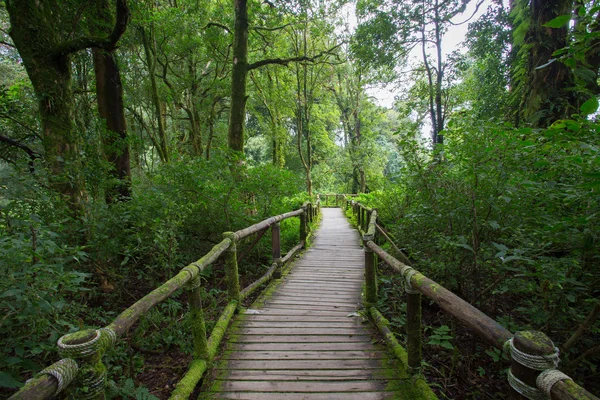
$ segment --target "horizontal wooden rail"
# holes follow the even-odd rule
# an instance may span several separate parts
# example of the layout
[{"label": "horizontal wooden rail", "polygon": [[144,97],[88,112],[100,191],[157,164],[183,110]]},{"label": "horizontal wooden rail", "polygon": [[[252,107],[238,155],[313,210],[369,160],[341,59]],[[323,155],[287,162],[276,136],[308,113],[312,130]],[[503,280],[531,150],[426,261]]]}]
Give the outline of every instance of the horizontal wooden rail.
[{"label": "horizontal wooden rail", "polygon": [[139,318],[143,314],[156,305],[172,295],[175,291],[183,287],[189,281],[196,277],[198,273],[211,264],[222,254],[228,249],[231,243],[230,239],[225,239],[213,247],[207,254],[197,261],[182,269],[177,275],[142,298],[120,314],[107,328],[113,330],[119,337],[128,330]]},{"label": "horizontal wooden rail", "polygon": [[383,250],[383,249],[370,240],[365,244],[387,264],[405,277],[408,271],[415,271],[410,280],[412,287],[418,290],[423,294],[435,302],[445,311],[463,323],[463,324],[482,338],[489,344],[499,349],[503,349],[504,343],[513,336],[513,334],[487,315],[482,312],[442,286],[413,269],[413,268],[402,263]]},{"label": "horizontal wooden rail", "polygon": [[251,226],[237,231],[235,232],[235,236],[236,240],[240,240],[246,237],[261,231],[269,227],[274,224],[286,219],[298,216],[305,212],[303,208],[297,210],[269,218]]},{"label": "horizontal wooden rail", "polygon": [[[511,357],[511,366],[509,373],[511,389],[509,399],[523,399],[547,396],[553,400],[572,400],[579,399],[600,400],[595,396],[577,384],[570,378],[556,370],[548,359],[558,358],[553,342],[541,332],[531,331],[512,333],[481,311],[405,263],[398,260],[380,247],[375,241],[378,232],[388,240],[400,257],[409,260],[391,239],[389,234],[377,224],[377,210],[364,206],[345,195],[346,209],[351,208],[356,218],[357,227],[363,235],[363,242],[365,249],[365,303],[375,324],[393,348],[397,342],[390,337],[391,333],[387,327],[386,321],[374,306],[377,299],[377,281],[375,263],[375,255],[392,268],[400,273],[405,280],[405,289],[407,296],[407,341],[408,353],[407,362],[409,367],[416,372],[420,369],[421,359],[421,294],[436,302],[444,311],[460,321],[469,329],[489,344],[505,352],[508,346]],[[518,356],[519,352],[544,360],[549,365],[541,370]],[[528,397],[531,390],[538,392]],[[400,354],[400,358],[404,359],[404,354]]]},{"label": "horizontal wooden rail", "polygon": [[[136,323],[142,315],[180,289],[185,288],[189,290],[190,311],[193,321],[194,360],[172,394],[170,399],[187,399],[190,395],[208,367],[208,363],[214,358],[227,328],[242,299],[273,277],[278,268],[284,265],[300,250],[304,247],[310,226],[309,222],[319,213],[320,205],[318,200],[315,204],[306,201],[300,209],[272,217],[239,231],[224,233],[225,238],[200,259],[181,269],[178,274],[136,302],[120,314],[114,321],[104,328],[96,330],[86,330],[65,335],[59,341],[59,347],[66,358],[48,367],[35,377],[10,398],[10,400],[50,399],[71,383],[78,374],[83,374],[78,382],[89,388],[85,398],[94,399],[104,398],[104,388],[106,380],[106,370],[101,360],[106,350],[114,345],[117,339]],[[225,253],[229,302],[223,311],[209,338],[207,340],[201,302],[199,273]],[[251,249],[270,226],[272,230],[273,265],[263,276],[242,291],[239,290],[237,242],[246,237],[258,233],[260,234],[249,247]],[[300,244],[291,249],[284,258],[280,258],[279,222],[296,216],[300,217]],[[239,256],[240,261],[248,250]],[[59,388],[59,381],[63,384]]]}]

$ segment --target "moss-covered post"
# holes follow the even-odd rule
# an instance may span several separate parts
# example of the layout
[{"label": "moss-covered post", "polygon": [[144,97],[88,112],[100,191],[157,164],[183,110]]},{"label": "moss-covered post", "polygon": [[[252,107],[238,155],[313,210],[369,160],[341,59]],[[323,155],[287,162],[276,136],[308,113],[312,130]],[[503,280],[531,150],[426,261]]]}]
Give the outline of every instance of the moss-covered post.
[{"label": "moss-covered post", "polygon": [[372,210],[366,210],[366,217],[364,222],[364,226],[363,230],[366,232],[369,228],[370,220],[371,220]]},{"label": "moss-covered post", "polygon": [[[558,363],[558,353],[553,343],[544,333],[535,331],[524,331],[520,332],[516,332],[512,340],[511,351],[511,367],[508,374],[509,382],[511,387],[509,398],[512,400],[529,398],[520,393],[526,393],[530,390],[537,390],[536,379],[544,369],[552,369],[557,367]],[[529,360],[533,357],[539,357],[542,364],[534,366]],[[542,365],[546,360],[547,365]],[[525,357],[519,354],[525,353]],[[522,387],[523,384],[528,387]]]},{"label": "moss-covered post", "polygon": [[375,305],[377,301],[377,277],[376,270],[375,253],[365,244],[369,241],[372,241],[374,238],[368,235],[364,235],[363,238],[364,245],[365,263],[365,303],[366,308]]},{"label": "moss-covered post", "polygon": [[307,220],[306,216],[307,210],[306,206],[303,206],[302,208],[304,212],[299,216],[300,220],[300,241],[302,242],[306,242],[307,236]]},{"label": "moss-covered post", "polygon": [[358,205],[357,203],[356,207],[357,223],[357,227],[358,229],[362,229],[362,208],[359,203]]},{"label": "moss-covered post", "polygon": [[116,338],[115,332],[106,328],[100,329],[88,329],[68,334],[61,337],[58,341],[59,353],[64,358],[70,358],[75,360],[79,366],[79,373],[76,380],[76,385],[73,389],[77,392],[71,392],[71,397],[80,399],[101,400],[105,398],[106,375],[107,373],[106,368],[102,362],[102,357],[106,350],[114,345]]},{"label": "moss-covered post", "polygon": [[272,242],[272,262],[278,264],[277,268],[273,274],[273,278],[277,279],[281,278],[281,255],[280,232],[280,223],[271,224]]},{"label": "moss-covered post", "polygon": [[413,287],[410,281],[413,274],[409,272],[406,276],[405,290],[407,298],[407,320],[406,324],[407,338],[408,364],[409,370],[413,375],[420,373],[422,358],[422,326],[421,322],[422,318],[421,301],[421,293]]},{"label": "moss-covered post", "polygon": [[188,299],[190,307],[190,316],[192,329],[193,343],[193,353],[194,359],[200,359],[208,361],[209,359],[206,333],[206,329],[201,300],[201,281],[199,276],[195,276],[188,284],[187,290],[189,290]]},{"label": "moss-covered post", "polygon": [[226,261],[226,265],[225,265],[229,299],[234,300],[239,302],[240,298],[240,289],[238,269],[237,258],[237,240],[234,232],[226,232],[222,235],[226,238],[230,239],[231,243],[225,254]]}]

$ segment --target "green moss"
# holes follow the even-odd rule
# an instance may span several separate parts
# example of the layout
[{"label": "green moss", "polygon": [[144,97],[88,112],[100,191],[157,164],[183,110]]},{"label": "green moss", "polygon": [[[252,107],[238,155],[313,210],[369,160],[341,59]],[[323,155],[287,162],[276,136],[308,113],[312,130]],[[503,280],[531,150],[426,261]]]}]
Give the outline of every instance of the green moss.
[{"label": "green moss", "polygon": [[191,362],[188,370],[182,379],[177,383],[176,388],[171,394],[169,400],[187,400],[193,391],[207,369],[208,365],[206,360],[196,359]]},{"label": "green moss", "polygon": [[223,337],[224,336],[230,321],[237,307],[237,302],[232,300],[224,310],[212,331],[211,335],[208,341],[208,354],[211,361],[215,356],[219,346]]},{"label": "green moss", "polygon": [[405,349],[399,343],[391,331],[388,330],[389,321],[378,312],[375,307],[370,307],[369,312],[371,319],[382,334],[388,347],[392,352],[397,362],[384,361],[385,373],[387,378],[391,380],[386,390],[395,392],[393,399],[435,399],[437,398],[423,379],[421,375],[410,376],[408,372],[408,355]]}]

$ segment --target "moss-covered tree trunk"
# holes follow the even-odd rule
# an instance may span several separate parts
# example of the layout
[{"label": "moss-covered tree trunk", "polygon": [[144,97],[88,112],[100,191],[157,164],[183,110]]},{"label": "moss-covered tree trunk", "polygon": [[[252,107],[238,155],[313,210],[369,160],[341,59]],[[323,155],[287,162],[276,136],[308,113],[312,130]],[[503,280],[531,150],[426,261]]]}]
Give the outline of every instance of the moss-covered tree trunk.
[{"label": "moss-covered tree trunk", "polygon": [[[106,199],[108,203],[125,200],[131,198],[131,176],[129,147],[127,140],[127,130],[123,99],[123,88],[116,58],[115,50],[105,50],[93,48],[94,67],[96,82],[97,105],[100,118],[105,120],[107,129],[102,138],[105,157],[112,167],[111,175],[115,182],[106,189]],[[112,25],[113,18],[108,9],[108,0],[102,0],[98,14],[98,22]],[[101,33],[109,34],[100,28]]]},{"label": "moss-covered tree trunk", "polygon": [[60,193],[68,197],[71,209],[77,214],[81,211],[86,198],[84,180],[81,173],[79,154],[80,140],[76,132],[74,123],[71,66],[70,54],[55,54],[55,50],[62,40],[48,20],[49,10],[32,0],[10,0],[6,4],[11,24],[10,34],[19,52],[38,99],[42,127],[44,154],[50,174],[50,184]]},{"label": "moss-covered tree trunk", "polygon": [[75,39],[71,38],[73,26],[63,27],[57,24],[60,15],[72,11],[65,5],[58,5],[53,2],[42,2],[34,0],[6,0],[6,8],[10,18],[10,35],[18,50],[39,101],[45,157],[51,175],[50,183],[57,191],[67,197],[72,211],[76,216],[82,211],[86,197],[85,184],[80,163],[80,139],[74,126],[71,66],[71,54],[84,49],[95,47],[112,50],[124,32],[128,21],[129,13],[125,0],[117,0],[117,15],[115,27],[107,37],[79,36],[80,32],[75,32]]},{"label": "moss-covered tree trunk", "polygon": [[169,155],[168,142],[166,132],[165,115],[165,107],[159,94],[158,85],[156,74],[156,50],[153,30],[151,27],[149,32],[142,26],[139,31],[142,39],[151,86],[151,96],[154,107],[157,120],[158,130],[158,143],[159,145],[157,149],[160,159],[165,163],[169,162]]},{"label": "moss-covered tree trunk", "polygon": [[246,0],[234,0],[235,20],[234,34],[231,100],[228,136],[228,145],[231,151],[241,153],[244,151],[244,132],[246,97],[246,82],[248,70],[248,13]]},{"label": "moss-covered tree trunk", "polygon": [[528,49],[527,72],[528,83],[525,87],[521,104],[522,117],[534,126],[545,127],[558,119],[568,117],[578,109],[578,99],[577,92],[573,90],[574,80],[571,71],[563,63],[553,62],[546,66],[542,67],[554,58],[553,53],[567,45],[567,27],[559,28],[551,28],[542,26],[546,23],[560,15],[571,14],[573,6],[573,0],[533,0],[530,4],[529,28],[525,37],[525,44],[529,45]]},{"label": "moss-covered tree trunk", "polygon": [[111,174],[116,182],[107,189],[106,198],[108,203],[125,200],[131,197],[131,176],[129,147],[127,140],[127,129],[123,103],[123,89],[119,71],[114,51],[106,51],[98,49],[93,50],[96,81],[96,89],[99,116],[105,120],[107,129],[102,138],[105,156],[112,168]]}]

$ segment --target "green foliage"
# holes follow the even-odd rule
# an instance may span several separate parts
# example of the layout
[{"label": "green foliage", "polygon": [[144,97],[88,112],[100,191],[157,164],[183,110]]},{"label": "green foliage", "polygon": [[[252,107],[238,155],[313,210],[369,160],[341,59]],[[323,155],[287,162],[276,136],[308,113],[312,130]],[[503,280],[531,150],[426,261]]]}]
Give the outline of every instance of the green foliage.
[{"label": "green foliage", "polygon": [[[600,160],[597,123],[581,119],[556,121],[548,130],[512,129],[506,126],[484,126],[472,123],[465,116],[460,122],[456,121],[446,133],[447,143],[444,149],[445,161],[441,163],[418,150],[419,144],[409,137],[401,137],[404,180],[373,196],[361,196],[362,200],[377,208],[380,216],[396,237],[402,239],[400,244],[416,263],[417,268],[452,291],[490,313],[511,330],[535,329],[544,331],[558,343],[564,342],[571,334],[564,327],[575,327],[592,309],[599,276],[595,265],[600,257],[598,242],[600,232],[595,221],[600,208],[596,192],[600,186],[599,176]],[[591,345],[592,336],[584,340],[571,358]],[[479,294],[489,286],[491,292],[483,298]],[[510,320],[503,318],[510,313]]]},{"label": "green foliage", "polygon": [[158,397],[152,395],[146,387],[136,386],[134,382],[131,378],[129,378],[118,384],[111,380],[108,385],[107,396],[108,399],[116,399],[114,398],[123,399],[146,400],[158,400]]},{"label": "green foliage", "polygon": [[453,336],[450,329],[447,325],[443,325],[433,329],[433,333],[428,336],[429,342],[428,340],[427,344],[442,347],[453,351],[454,347],[452,343]]},{"label": "green foliage", "polygon": [[0,194],[0,273],[3,278],[0,282],[0,312],[3,316],[0,325],[0,350],[4,356],[0,358],[0,368],[3,372],[0,386],[11,387],[23,381],[22,374],[30,374],[42,368],[51,359],[47,356],[54,351],[56,340],[65,333],[76,329],[81,313],[87,310],[84,299],[88,286],[87,281],[90,276],[85,267],[88,255],[85,249],[72,243],[68,225],[73,226],[66,215],[66,211],[57,199],[52,197],[52,193],[40,186],[28,176],[11,175],[9,170],[3,168],[0,172],[4,179],[10,179],[11,184],[2,187]]}]

